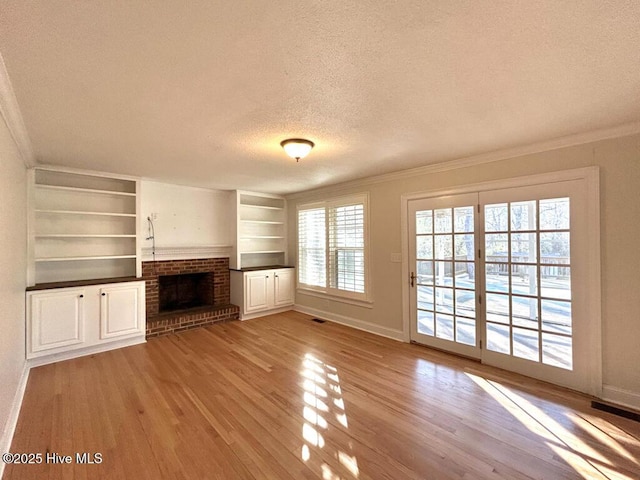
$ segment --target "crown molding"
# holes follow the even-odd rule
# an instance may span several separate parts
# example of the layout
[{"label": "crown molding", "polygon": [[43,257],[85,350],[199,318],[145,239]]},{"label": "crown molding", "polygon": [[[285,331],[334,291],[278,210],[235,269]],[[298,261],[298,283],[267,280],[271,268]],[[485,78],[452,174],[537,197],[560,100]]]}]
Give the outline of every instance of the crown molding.
[{"label": "crown molding", "polygon": [[211,245],[207,246],[160,246],[155,248],[155,255],[152,247],[142,247],[142,261],[157,261],[201,259],[230,257],[232,250],[232,246],[226,245]]},{"label": "crown molding", "polygon": [[2,55],[0,53],[0,113],[4,120],[18,150],[23,161],[28,168],[35,166],[35,159],[31,143],[23,119]]},{"label": "crown molding", "polygon": [[382,183],[453,170],[539,153],[615,138],[619,138],[634,135],[640,133],[640,121],[624,124],[614,127],[560,137],[550,140],[486,153],[393,172],[344,182],[286,195],[286,198],[292,200],[310,195],[331,192],[351,188]]}]

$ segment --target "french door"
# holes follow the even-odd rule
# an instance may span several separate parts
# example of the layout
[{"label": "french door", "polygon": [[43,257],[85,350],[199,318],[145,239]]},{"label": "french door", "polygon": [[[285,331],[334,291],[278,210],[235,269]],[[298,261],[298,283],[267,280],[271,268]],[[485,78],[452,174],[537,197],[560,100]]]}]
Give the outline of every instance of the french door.
[{"label": "french door", "polygon": [[486,191],[460,195],[412,200],[408,202],[410,289],[410,333],[412,341],[479,359],[485,363],[579,390],[588,392],[590,383],[589,353],[590,337],[586,296],[587,250],[584,246],[587,230],[585,190],[580,180]]},{"label": "french door", "polygon": [[476,282],[478,267],[476,253],[478,222],[477,210],[478,193],[410,201],[409,208],[409,223],[411,282],[411,339],[416,342],[476,358],[480,357],[480,333],[478,321],[479,301]]}]

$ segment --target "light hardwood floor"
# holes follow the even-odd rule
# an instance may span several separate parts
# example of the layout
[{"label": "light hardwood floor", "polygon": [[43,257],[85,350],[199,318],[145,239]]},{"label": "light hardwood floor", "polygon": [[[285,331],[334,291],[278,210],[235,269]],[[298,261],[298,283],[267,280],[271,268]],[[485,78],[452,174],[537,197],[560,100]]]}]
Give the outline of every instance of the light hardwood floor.
[{"label": "light hardwood floor", "polygon": [[7,465],[4,479],[395,479],[504,479],[640,478],[640,423],[591,409],[588,397],[418,346],[400,343],[331,323],[317,324],[304,314],[289,312],[244,322],[231,322],[150,340],[147,344],[36,368],[31,372],[13,444],[12,452],[101,453],[103,462],[96,465]]}]

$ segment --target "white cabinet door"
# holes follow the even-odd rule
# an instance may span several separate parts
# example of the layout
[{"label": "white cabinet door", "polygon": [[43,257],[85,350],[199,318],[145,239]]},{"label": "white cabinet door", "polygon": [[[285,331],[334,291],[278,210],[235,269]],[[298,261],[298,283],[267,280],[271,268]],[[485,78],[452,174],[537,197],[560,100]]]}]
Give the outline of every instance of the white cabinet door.
[{"label": "white cabinet door", "polygon": [[281,269],[274,271],[274,306],[282,306],[294,304],[294,289],[293,284],[294,278],[293,273],[294,269]]},{"label": "white cabinet door", "polygon": [[35,357],[54,349],[79,345],[84,342],[84,303],[85,289],[61,289],[42,292],[28,293],[28,320],[27,325],[29,342],[27,356],[29,358]]},{"label": "white cabinet door", "polygon": [[268,271],[258,271],[256,272],[250,272],[245,274],[245,312],[253,312],[267,309],[273,304],[272,281],[272,272]]},{"label": "white cabinet door", "polygon": [[143,342],[145,337],[146,324],[145,307],[145,281],[137,281],[123,283],[81,286],[26,292],[27,359],[35,359],[37,364],[47,363]]},{"label": "white cabinet door", "polygon": [[241,306],[240,319],[244,320],[268,314],[272,311],[282,311],[294,304],[295,280],[295,268],[280,268],[274,269],[257,270],[248,272],[231,271],[231,303]]},{"label": "white cabinet door", "polygon": [[144,283],[137,283],[108,286],[100,289],[100,339],[107,339],[126,336],[143,333],[144,303]]}]

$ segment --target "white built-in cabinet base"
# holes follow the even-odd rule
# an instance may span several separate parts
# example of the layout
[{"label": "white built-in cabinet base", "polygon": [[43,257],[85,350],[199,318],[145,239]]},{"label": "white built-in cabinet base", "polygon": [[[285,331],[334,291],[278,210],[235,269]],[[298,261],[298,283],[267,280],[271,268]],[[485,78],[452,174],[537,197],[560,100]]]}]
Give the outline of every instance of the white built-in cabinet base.
[{"label": "white built-in cabinet base", "polygon": [[28,291],[26,295],[27,343],[27,357],[32,365],[39,365],[145,342],[146,325],[145,306],[145,281],[133,281],[128,282]]},{"label": "white built-in cabinet base", "polygon": [[232,270],[230,275],[231,287],[231,302],[240,307],[240,319],[245,320],[279,312],[290,310],[294,302],[294,290],[295,268],[272,268],[271,269],[244,271]]}]

